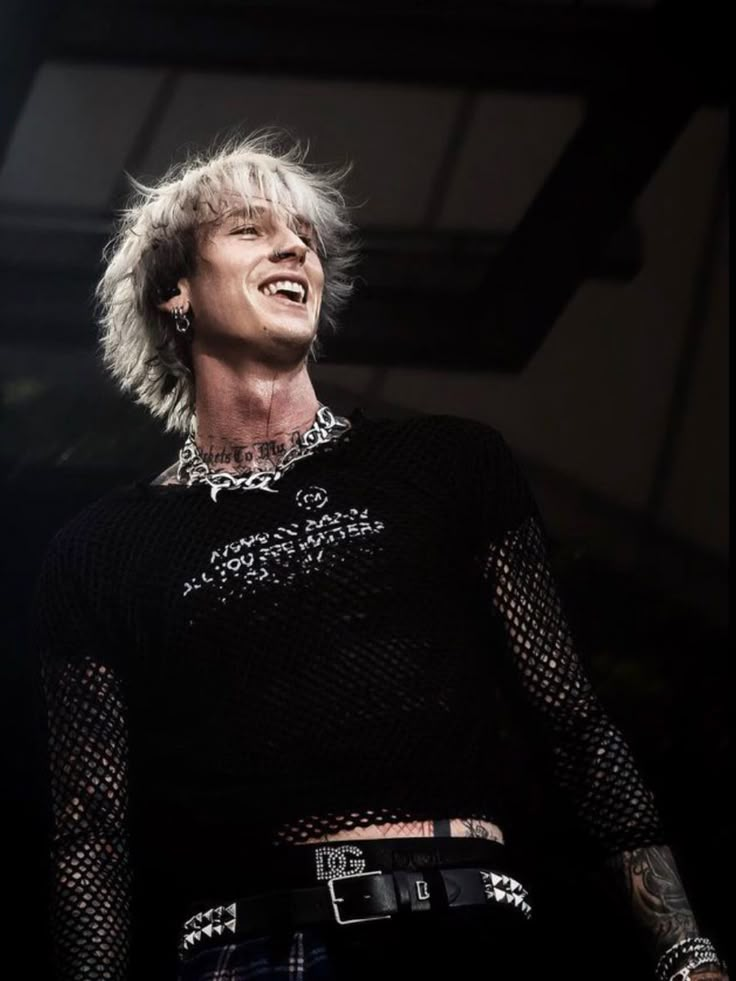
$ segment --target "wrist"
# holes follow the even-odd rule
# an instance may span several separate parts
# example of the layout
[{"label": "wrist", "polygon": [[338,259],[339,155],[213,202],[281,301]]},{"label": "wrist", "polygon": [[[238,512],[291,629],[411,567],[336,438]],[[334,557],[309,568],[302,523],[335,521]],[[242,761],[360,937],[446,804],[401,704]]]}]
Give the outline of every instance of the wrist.
[{"label": "wrist", "polygon": [[656,981],[690,981],[693,971],[700,967],[707,965],[717,965],[719,970],[725,972],[725,965],[720,959],[712,942],[707,938],[699,936],[691,936],[673,944],[662,953],[657,962],[655,969],[655,975]]}]

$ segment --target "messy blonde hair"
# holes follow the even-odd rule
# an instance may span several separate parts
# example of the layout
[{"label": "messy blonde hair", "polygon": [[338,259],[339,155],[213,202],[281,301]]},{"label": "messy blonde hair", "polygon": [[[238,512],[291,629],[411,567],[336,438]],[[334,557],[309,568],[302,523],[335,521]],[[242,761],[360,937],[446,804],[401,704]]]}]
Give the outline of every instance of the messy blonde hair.
[{"label": "messy blonde hair", "polygon": [[350,163],[333,171],[318,170],[303,163],[309,149],[282,131],[267,127],[246,137],[231,138],[206,154],[193,156],[172,168],[161,180],[150,186],[132,179],[135,196],[121,216],[113,238],[103,253],[106,267],[96,291],[102,361],[120,387],[164,421],[166,432],[188,433],[196,405],[190,345],[173,327],[172,318],[157,306],[171,295],[179,279],[190,275],[196,269],[198,232],[207,224],[219,221],[234,208],[247,210],[252,197],[263,197],[289,222],[305,221],[311,225],[317,252],[323,264],[325,280],[317,334],[309,355],[317,357],[319,336],[337,327],[337,316],[355,288],[350,272],[357,257],[357,241],[341,186],[351,167]]}]

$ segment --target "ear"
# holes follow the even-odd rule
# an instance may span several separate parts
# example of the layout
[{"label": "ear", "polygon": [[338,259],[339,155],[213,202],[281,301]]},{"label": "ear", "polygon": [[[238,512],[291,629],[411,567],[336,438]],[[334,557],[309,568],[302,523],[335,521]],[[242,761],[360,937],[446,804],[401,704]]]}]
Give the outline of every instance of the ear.
[{"label": "ear", "polygon": [[158,309],[164,312],[172,313],[175,307],[184,307],[186,312],[191,306],[190,289],[188,278],[183,278],[178,281],[176,288],[177,292],[174,293],[172,288],[170,297],[158,303]]}]

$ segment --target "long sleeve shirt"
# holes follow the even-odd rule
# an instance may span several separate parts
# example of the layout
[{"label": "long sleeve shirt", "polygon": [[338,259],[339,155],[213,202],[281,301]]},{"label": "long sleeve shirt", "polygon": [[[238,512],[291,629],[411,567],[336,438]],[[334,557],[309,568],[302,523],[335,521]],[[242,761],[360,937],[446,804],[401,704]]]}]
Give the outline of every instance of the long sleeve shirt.
[{"label": "long sleeve shirt", "polygon": [[149,478],[116,489],[72,518],[49,545],[38,582],[35,632],[47,698],[53,817],[54,931],[62,978],[127,977],[132,919],[174,928],[178,913],[193,901],[240,895],[267,885],[269,857],[278,846],[321,833],[392,821],[468,816],[514,827],[509,752],[500,734],[499,707],[510,684],[523,699],[529,721],[549,756],[550,770],[586,837],[603,855],[664,841],[657,809],[621,733],[609,720],[585,675],[550,566],[544,525],[521,468],[496,428],[440,414],[401,421],[368,418],[356,409],[349,432],[296,463],[271,490],[225,490],[213,501],[208,485],[152,485]]}]

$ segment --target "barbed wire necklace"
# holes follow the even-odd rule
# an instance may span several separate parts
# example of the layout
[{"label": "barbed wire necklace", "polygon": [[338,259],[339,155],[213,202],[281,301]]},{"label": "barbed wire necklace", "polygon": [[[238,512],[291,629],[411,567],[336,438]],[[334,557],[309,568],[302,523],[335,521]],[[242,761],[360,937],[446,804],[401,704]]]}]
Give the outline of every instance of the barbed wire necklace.
[{"label": "barbed wire necklace", "polygon": [[327,406],[320,404],[313,425],[301,435],[297,443],[287,451],[279,464],[272,470],[265,471],[251,468],[239,474],[223,471],[213,470],[203,458],[196,443],[195,432],[195,422],[193,418],[188,436],[179,453],[177,479],[187,486],[197,483],[209,484],[211,498],[215,503],[221,490],[261,490],[275,493],[278,489],[274,485],[299,460],[312,455],[318,447],[337,440],[352,427],[348,419],[334,414]]}]

